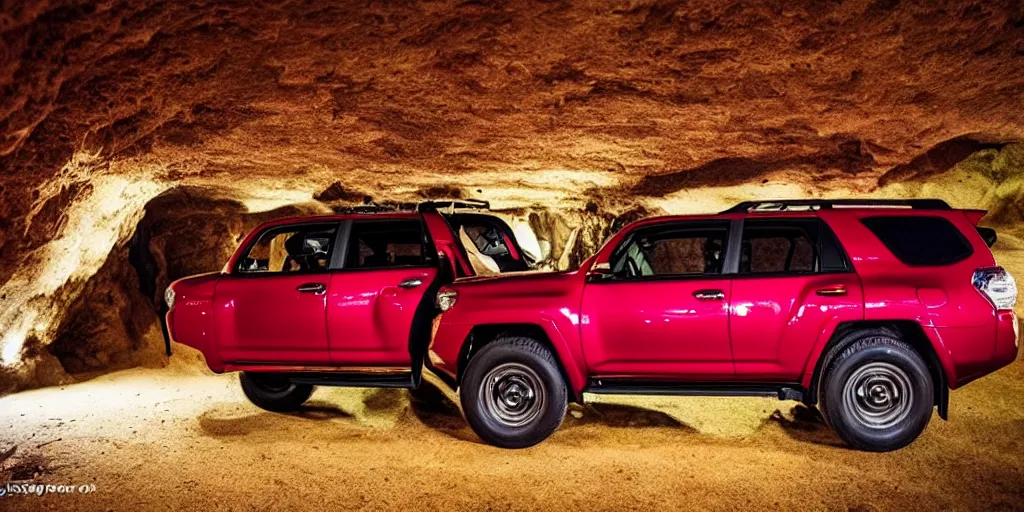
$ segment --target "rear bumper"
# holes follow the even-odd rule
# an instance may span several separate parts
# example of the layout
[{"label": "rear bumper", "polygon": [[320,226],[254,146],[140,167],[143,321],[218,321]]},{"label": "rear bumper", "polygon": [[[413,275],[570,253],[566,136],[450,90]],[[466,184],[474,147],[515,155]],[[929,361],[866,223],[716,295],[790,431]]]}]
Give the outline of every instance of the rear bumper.
[{"label": "rear bumper", "polygon": [[999,317],[996,346],[995,349],[995,358],[999,364],[997,368],[1010,364],[1015,360],[1019,351],[1020,340],[1019,335],[1019,323],[1015,313],[1011,311],[999,312]]},{"label": "rear bumper", "polygon": [[216,373],[224,373],[225,367],[212,341],[213,337],[209,331],[211,327],[207,321],[203,312],[192,308],[181,308],[177,307],[167,312],[165,316],[167,331],[170,341],[191,347],[200,351],[210,370]]},{"label": "rear bumper", "polygon": [[[948,328],[936,328],[937,334],[942,340],[946,348],[952,354],[952,373],[949,377],[950,387],[954,389],[993,372],[1011,363],[1016,359],[1019,348],[1019,334],[1018,319],[1013,311],[999,311],[996,316],[995,332],[990,331],[991,327],[966,329]],[[950,373],[951,368],[947,368],[947,373]]]}]

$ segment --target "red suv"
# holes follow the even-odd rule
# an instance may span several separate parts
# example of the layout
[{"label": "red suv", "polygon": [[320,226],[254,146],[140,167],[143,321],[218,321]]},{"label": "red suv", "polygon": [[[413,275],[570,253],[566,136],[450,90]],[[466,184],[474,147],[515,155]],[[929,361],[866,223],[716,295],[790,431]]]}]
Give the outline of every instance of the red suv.
[{"label": "red suv", "polygon": [[997,266],[989,249],[996,232],[976,226],[984,211],[956,210],[937,200],[893,201],[862,200],[743,203],[718,215],[651,218],[628,225],[575,271],[475,276],[474,266],[504,272],[529,269],[530,263],[503,220],[484,213],[451,210],[442,216],[432,204],[417,213],[351,214],[279,221],[260,226],[245,239],[222,272],[178,280],[167,290],[168,326],[172,339],[200,349],[213,372],[242,371],[242,388],[252,401],[267,410],[284,411],[300,406],[318,385],[417,387],[425,365],[458,392],[467,421],[482,439],[503,447],[528,447],[546,438],[561,424],[568,401],[581,401],[584,392],[638,394],[767,395],[816,405],[846,443],[865,450],[891,450],[907,445],[925,428],[934,406],[945,419],[950,390],[1012,362],[1017,354],[1016,289],[1012,276]]},{"label": "red suv", "polygon": [[457,279],[439,290],[436,301],[443,313],[437,320],[427,363],[460,392],[461,405],[471,427],[484,440],[502,447],[528,447],[546,438],[561,424],[568,402],[582,400],[582,393],[697,395],[768,395],[818,406],[824,418],[847,444],[863,450],[888,451],[908,445],[925,429],[934,407],[946,419],[949,391],[1010,363],[1018,352],[1014,278],[997,265],[990,250],[996,232],[975,226],[985,211],[952,209],[940,200],[811,200],[743,203],[719,214],[652,218],[629,224],[575,271]]},{"label": "red suv", "polygon": [[173,340],[199,349],[213,372],[240,371],[243,390],[249,399],[266,410],[283,411],[299,407],[311,394],[315,385],[415,387],[420,383],[422,362],[428,345],[438,289],[458,277],[475,275],[473,265],[499,272],[528,270],[534,262],[517,243],[510,228],[501,218],[479,211],[488,207],[484,202],[459,200],[422,203],[417,211],[368,213],[362,209],[337,215],[279,220],[261,225],[246,237],[222,271],[181,279],[171,284],[166,291],[168,333]]}]

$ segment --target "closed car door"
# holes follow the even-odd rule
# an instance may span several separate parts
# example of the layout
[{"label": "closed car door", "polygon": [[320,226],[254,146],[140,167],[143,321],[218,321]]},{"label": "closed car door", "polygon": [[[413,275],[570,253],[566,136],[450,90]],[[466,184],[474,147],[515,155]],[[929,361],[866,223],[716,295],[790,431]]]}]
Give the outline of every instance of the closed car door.
[{"label": "closed car door", "polygon": [[413,328],[429,330],[429,319],[432,315],[434,282],[438,275],[438,258],[425,233],[421,218],[409,218],[353,221],[350,225],[342,268],[331,275],[328,294],[327,327],[330,340],[332,363],[342,366],[410,367],[412,361]]},{"label": "closed car door", "polygon": [[828,226],[815,217],[784,219],[748,219],[744,221],[739,271],[733,282],[730,327],[737,376],[745,379],[791,381],[801,378],[813,347],[842,321],[862,319],[863,315],[863,301],[859,277],[851,271],[845,255]]},{"label": "closed car door", "polygon": [[221,357],[228,362],[327,364],[330,359],[326,325],[326,293],[330,278],[330,268],[338,227],[338,223],[289,225],[270,228],[254,238],[230,273],[219,280],[215,293],[214,322]]},{"label": "closed car door", "polygon": [[730,298],[730,280],[723,275],[724,255],[729,227],[729,221],[692,221],[668,223],[644,227],[625,237],[608,262],[611,275],[588,283],[584,289],[581,328],[588,365],[592,373],[601,376],[616,375],[684,379],[712,375],[732,375],[728,322]]}]

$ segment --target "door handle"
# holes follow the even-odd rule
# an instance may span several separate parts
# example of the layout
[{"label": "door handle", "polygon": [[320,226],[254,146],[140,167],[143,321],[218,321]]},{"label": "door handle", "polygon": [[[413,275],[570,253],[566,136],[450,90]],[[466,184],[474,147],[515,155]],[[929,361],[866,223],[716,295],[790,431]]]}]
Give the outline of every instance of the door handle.
[{"label": "door handle", "polygon": [[722,290],[714,289],[701,289],[693,292],[693,296],[699,300],[706,301],[719,300],[723,300],[725,296]]},{"label": "door handle", "polygon": [[816,290],[816,294],[820,296],[843,296],[847,295],[847,291],[844,285],[836,285],[823,288]]},{"label": "door handle", "polygon": [[418,278],[409,278],[399,283],[398,286],[402,288],[408,289],[417,287],[423,284],[422,280]]},{"label": "door handle", "polygon": [[296,290],[301,293],[308,293],[321,294],[326,291],[326,286],[322,283],[317,283],[313,282],[303,284],[297,287]]}]

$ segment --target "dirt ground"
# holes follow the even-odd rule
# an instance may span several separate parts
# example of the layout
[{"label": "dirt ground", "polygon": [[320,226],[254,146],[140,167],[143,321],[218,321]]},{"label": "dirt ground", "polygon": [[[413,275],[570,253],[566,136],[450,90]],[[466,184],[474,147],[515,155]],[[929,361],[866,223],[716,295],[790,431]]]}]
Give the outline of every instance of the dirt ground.
[{"label": "dirt ground", "polygon": [[768,399],[587,397],[599,401],[572,410],[555,436],[535,447],[511,452],[479,442],[454,406],[429,407],[410,403],[407,391],[320,388],[302,412],[273,415],[246,402],[235,375],[211,376],[181,362],[163,370],[132,369],[61,388],[40,389],[0,398],[0,453],[17,448],[3,464],[2,479],[95,486],[93,493],[0,497],[3,510],[264,510],[269,509],[466,510],[781,509],[912,510],[987,510],[1024,509],[1024,361],[952,393],[951,422],[936,417],[916,444],[891,454],[871,454],[848,450],[812,413],[797,404]]}]

